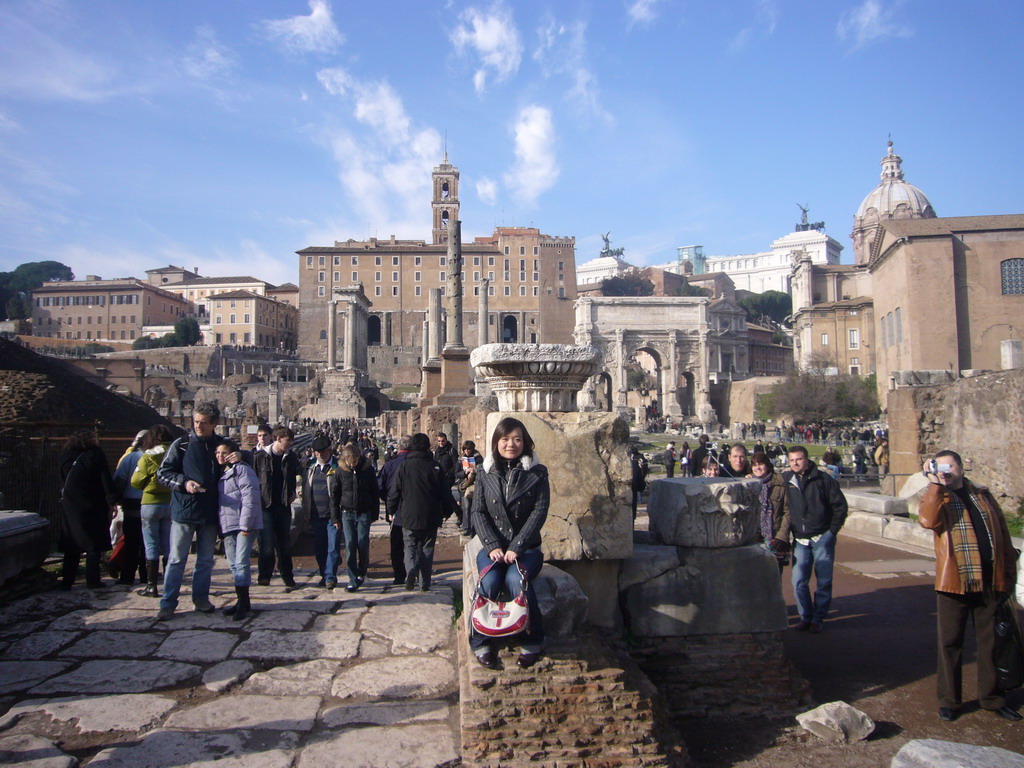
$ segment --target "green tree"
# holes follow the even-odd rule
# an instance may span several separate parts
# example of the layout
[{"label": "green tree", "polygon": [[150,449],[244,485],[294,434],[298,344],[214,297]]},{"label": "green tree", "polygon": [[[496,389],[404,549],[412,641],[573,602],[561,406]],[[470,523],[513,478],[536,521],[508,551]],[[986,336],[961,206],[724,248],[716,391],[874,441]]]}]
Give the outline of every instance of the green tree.
[{"label": "green tree", "polygon": [[748,319],[752,322],[757,322],[762,316],[767,317],[779,324],[789,325],[792,312],[792,300],[789,294],[778,291],[771,290],[758,294],[752,294],[739,299],[737,303],[746,311]]},{"label": "green tree", "polygon": [[174,325],[174,338],[177,346],[193,346],[200,340],[201,334],[198,322],[194,317],[186,317],[178,320]]},{"label": "green tree", "polygon": [[0,309],[1,319],[24,319],[31,316],[31,293],[47,281],[62,280],[69,281],[75,279],[71,269],[62,263],[53,261],[23,263],[10,272],[0,272]]},{"label": "green tree", "polygon": [[607,296],[652,296],[654,292],[654,284],[638,270],[632,269],[621,274],[605,279],[602,284],[602,295]]},{"label": "green tree", "polygon": [[677,290],[676,295],[686,297],[711,297],[713,294],[712,290],[699,286],[693,285],[688,282],[684,282],[682,286]]},{"label": "green tree", "polygon": [[846,374],[830,374],[827,366],[823,365],[790,374],[785,380],[773,388],[769,397],[764,399],[763,406],[771,411],[770,417],[790,416],[799,423],[822,422],[837,419],[872,419],[878,416],[879,408],[873,376],[863,378]]}]

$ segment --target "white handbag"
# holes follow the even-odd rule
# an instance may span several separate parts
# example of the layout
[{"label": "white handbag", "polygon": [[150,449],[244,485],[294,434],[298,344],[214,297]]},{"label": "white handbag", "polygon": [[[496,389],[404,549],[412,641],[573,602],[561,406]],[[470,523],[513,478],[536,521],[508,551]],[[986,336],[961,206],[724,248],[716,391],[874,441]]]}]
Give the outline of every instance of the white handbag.
[{"label": "white handbag", "polygon": [[522,580],[521,590],[511,601],[505,602],[489,599],[481,593],[481,582],[485,575],[494,567],[495,563],[491,563],[481,572],[473,595],[470,620],[472,629],[488,637],[504,637],[527,631],[529,627],[529,607],[527,597],[527,578],[525,573],[516,561]]}]

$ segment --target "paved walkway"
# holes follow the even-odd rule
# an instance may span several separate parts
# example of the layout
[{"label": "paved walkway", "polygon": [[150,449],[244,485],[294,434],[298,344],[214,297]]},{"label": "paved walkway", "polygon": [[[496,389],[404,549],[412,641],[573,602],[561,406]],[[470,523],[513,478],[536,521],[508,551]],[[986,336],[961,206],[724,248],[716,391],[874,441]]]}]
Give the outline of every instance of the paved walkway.
[{"label": "paved walkway", "polygon": [[[252,588],[254,615],[238,623],[219,612],[204,615],[191,610],[190,595],[183,589],[178,613],[166,622],[155,621],[159,602],[120,585],[92,591],[79,586],[69,592],[52,591],[19,600],[0,609],[0,713],[0,764],[53,768],[76,765],[135,768],[216,764],[249,768],[382,766],[430,768],[456,759],[459,753],[456,660],[453,626],[453,596],[462,574],[441,575],[428,593],[391,586],[390,580],[371,579],[356,593],[318,588],[315,573],[296,573],[299,588],[289,594],[279,585]],[[233,587],[222,557],[217,560],[210,600],[220,609],[234,601]]]}]

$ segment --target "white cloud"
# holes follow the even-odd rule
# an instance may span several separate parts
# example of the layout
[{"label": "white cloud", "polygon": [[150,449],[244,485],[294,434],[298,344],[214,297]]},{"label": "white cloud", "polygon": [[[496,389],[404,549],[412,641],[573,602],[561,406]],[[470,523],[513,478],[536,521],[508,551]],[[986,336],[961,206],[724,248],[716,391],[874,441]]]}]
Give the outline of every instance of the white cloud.
[{"label": "white cloud", "polygon": [[566,93],[570,101],[589,116],[595,116],[607,123],[614,123],[614,118],[601,106],[597,77],[587,65],[586,23],[582,21],[576,21],[569,24],[560,24],[550,17],[537,31],[539,42],[532,55],[533,59],[538,62],[545,77],[564,76],[570,81]]},{"label": "white cloud", "polygon": [[440,134],[433,128],[415,126],[405,110],[402,100],[388,83],[363,81],[339,68],[321,70],[317,76],[325,91],[340,98],[351,111],[353,121],[329,131],[324,140],[338,164],[340,180],[357,220],[328,224],[335,229],[310,233],[313,242],[332,242],[343,230],[351,233],[353,225],[367,225],[371,236],[394,234],[406,237],[421,237],[429,222],[425,205],[430,196],[430,171],[441,155],[442,141]]},{"label": "white cloud", "polygon": [[487,177],[483,177],[476,182],[475,187],[478,196],[484,204],[493,205],[497,198],[497,183],[493,180]]},{"label": "white cloud", "polygon": [[517,165],[505,175],[505,184],[527,204],[531,204],[557,181],[560,172],[555,155],[555,134],[551,111],[547,108],[537,105],[530,105],[521,109],[513,127]]},{"label": "white cloud", "polygon": [[344,37],[335,25],[332,15],[330,3],[325,0],[308,0],[311,13],[307,16],[298,16],[281,20],[268,20],[263,22],[263,27],[270,38],[279,42],[289,51],[299,53],[331,53],[344,43]]},{"label": "white cloud", "polygon": [[0,2],[0,93],[35,100],[68,101],[100,101],[128,90],[118,82],[121,74],[111,63],[82,49],[73,26],[74,9],[60,1],[44,3]]},{"label": "white cloud", "polygon": [[911,28],[896,21],[892,9],[884,7],[880,0],[865,0],[862,4],[843,13],[837,25],[837,34],[841,40],[850,41],[854,50],[859,49],[886,38],[906,38],[912,36],[913,32]]},{"label": "white cloud", "polygon": [[208,26],[203,26],[197,29],[195,41],[189,45],[186,55],[183,60],[185,71],[194,78],[205,81],[227,75],[233,70],[237,63],[237,58],[233,50],[219,42],[213,29]]},{"label": "white cloud", "polygon": [[17,122],[0,112],[0,130],[11,131],[21,130],[21,129]]},{"label": "white cloud", "polygon": [[660,0],[633,0],[633,2],[627,4],[627,14],[629,18],[629,26],[640,25],[647,25],[653,22],[657,15],[655,7]]},{"label": "white cloud", "polygon": [[451,33],[451,40],[457,52],[463,53],[469,48],[480,58],[479,67],[473,75],[474,88],[479,92],[486,90],[488,77],[493,76],[496,82],[502,82],[516,73],[521,61],[523,47],[520,36],[509,9],[497,0],[488,12],[475,8],[469,8],[461,14],[462,23]]},{"label": "white cloud", "polygon": [[729,44],[729,49],[734,52],[742,51],[757,35],[770,36],[776,31],[779,14],[779,10],[775,0],[756,0],[753,23],[741,29]]}]

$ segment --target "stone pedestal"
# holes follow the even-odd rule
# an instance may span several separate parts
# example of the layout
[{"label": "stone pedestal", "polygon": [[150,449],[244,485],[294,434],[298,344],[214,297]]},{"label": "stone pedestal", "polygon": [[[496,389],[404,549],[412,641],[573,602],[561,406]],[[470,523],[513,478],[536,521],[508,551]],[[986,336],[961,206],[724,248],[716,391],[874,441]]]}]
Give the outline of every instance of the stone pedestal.
[{"label": "stone pedestal", "polygon": [[0,585],[27,570],[40,567],[49,553],[49,536],[47,520],[38,514],[22,511],[0,511]]},{"label": "stone pedestal", "polygon": [[433,404],[435,398],[440,394],[442,386],[442,366],[440,360],[429,359],[423,364],[420,396],[421,398],[421,406]]},{"label": "stone pedestal", "polygon": [[323,380],[320,397],[317,403],[304,405],[296,417],[300,419],[308,417],[320,420],[336,418],[366,418],[366,404],[360,390],[366,384],[365,377],[356,370],[328,371],[322,372]]},{"label": "stone pedestal", "polygon": [[597,371],[600,363],[600,353],[592,347],[546,344],[539,345],[519,344],[488,344],[473,350],[470,360],[479,374],[486,378],[499,403],[499,410],[511,412],[571,412],[577,410],[577,394],[587,379]]},{"label": "stone pedestal", "polygon": [[680,478],[676,479],[660,479],[651,483],[648,507],[651,534],[657,542],[676,546],[691,547],[720,548],[748,545],[756,542],[759,529],[759,498],[760,480]]},{"label": "stone pedestal", "polygon": [[465,346],[446,346],[442,352],[441,359],[440,382],[440,391],[435,400],[435,404],[454,404],[462,401],[471,395],[471,373],[469,364],[470,352]]}]

